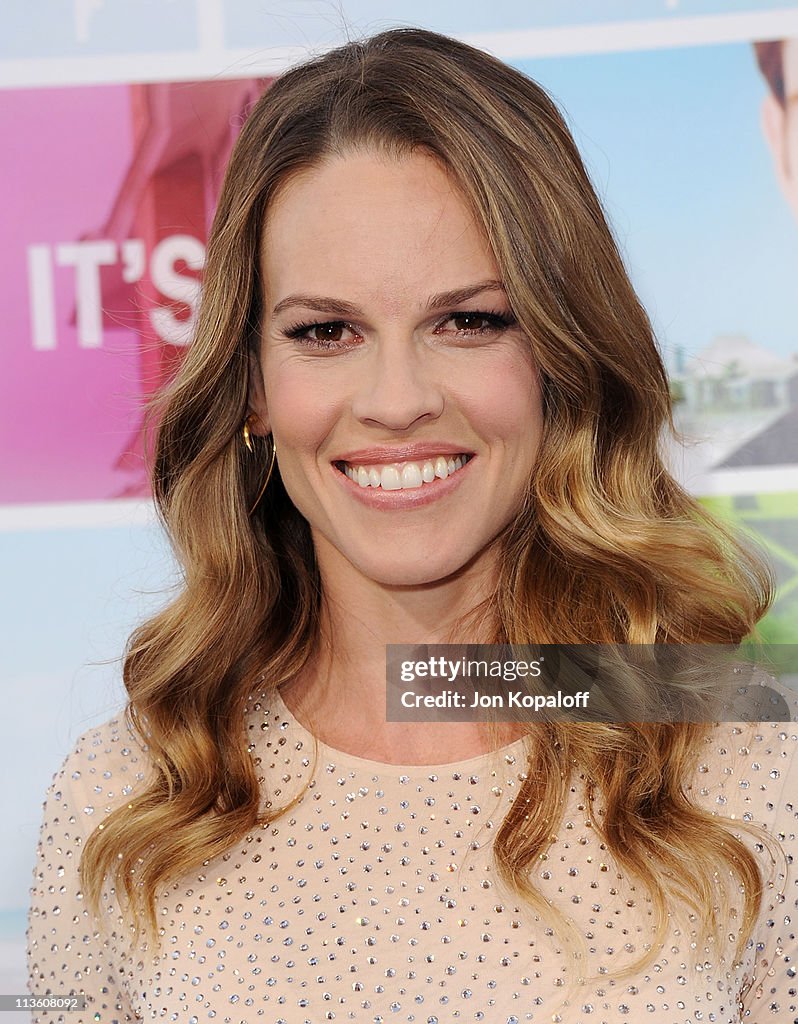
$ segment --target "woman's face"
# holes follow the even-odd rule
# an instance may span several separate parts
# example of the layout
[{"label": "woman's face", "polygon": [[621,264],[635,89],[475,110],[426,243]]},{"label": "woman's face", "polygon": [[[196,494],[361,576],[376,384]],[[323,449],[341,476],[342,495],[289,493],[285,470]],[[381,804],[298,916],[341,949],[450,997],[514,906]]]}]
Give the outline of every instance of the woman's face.
[{"label": "woman's face", "polygon": [[281,478],[294,504],[310,524],[322,575],[352,568],[382,585],[420,585],[444,579],[470,564],[489,563],[492,542],[516,514],[536,458],[543,423],[539,383],[527,340],[515,325],[493,255],[464,202],[440,166],[425,154],[399,159],[363,151],[329,160],[287,182],[270,207],[262,251],[264,317],[259,366],[252,365],[251,406],[260,419],[255,429],[274,432]]}]

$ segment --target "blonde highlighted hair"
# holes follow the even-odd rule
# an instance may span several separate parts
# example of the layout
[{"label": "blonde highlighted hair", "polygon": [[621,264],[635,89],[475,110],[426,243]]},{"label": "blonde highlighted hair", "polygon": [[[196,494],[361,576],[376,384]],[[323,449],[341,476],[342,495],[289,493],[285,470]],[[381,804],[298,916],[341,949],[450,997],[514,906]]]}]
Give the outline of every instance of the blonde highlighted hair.
[{"label": "blonde highlighted hair", "polygon": [[[85,845],[81,867],[85,890],[96,910],[107,878],[112,880],[137,926],[157,934],[156,897],[161,888],[282,813],[282,808],[261,809],[262,789],[244,738],[244,709],[260,680],[275,689],[299,671],[315,654],[323,593],[309,529],[275,472],[253,517],[248,515],[268,463],[264,439],[254,438],[262,457],[257,466],[240,441],[248,401],[250,352],[258,345],[262,295],[258,258],[270,201],[290,176],[355,149],[374,149],[399,158],[417,150],[436,158],[458,186],[493,250],[513,313],[527,336],[541,377],[545,430],[522,508],[501,538],[501,569],[493,606],[498,643],[736,644],[751,633],[772,599],[772,579],[764,563],[682,489],[660,461],[661,434],[673,429],[668,380],[648,321],[564,119],[544,90],[519,71],[459,41],[420,29],[394,29],[312,59],[280,76],[252,109],[233,152],[211,231],[197,334],[172,385],[149,409],[158,426],[152,476],[155,499],[185,576],[175,601],[132,633],[123,662],[129,720],[150,748],[153,778],[129,803],[113,811]],[[571,785],[583,776],[587,802],[602,801],[593,825],[620,866],[650,891],[659,941],[664,937],[670,906],[684,904],[712,932],[718,872],[744,888],[739,953],[758,913],[762,881],[756,858],[725,822],[692,804],[684,790],[711,725],[679,724],[530,724],[528,774],[494,840],[498,875],[517,897],[566,928],[530,880],[533,867],[550,844]]]}]

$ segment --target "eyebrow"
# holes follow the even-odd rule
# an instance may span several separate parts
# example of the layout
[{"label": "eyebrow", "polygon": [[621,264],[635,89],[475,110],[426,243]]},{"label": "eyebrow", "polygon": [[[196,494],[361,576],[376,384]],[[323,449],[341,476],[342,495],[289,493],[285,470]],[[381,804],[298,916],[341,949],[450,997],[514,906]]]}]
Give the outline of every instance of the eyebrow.
[{"label": "eyebrow", "polygon": [[[277,303],[272,311],[272,317],[289,308],[299,306],[346,317],[358,317],[362,312],[352,303],[330,297],[305,294],[296,294],[288,296]],[[425,308],[428,312],[452,307],[464,302],[485,291],[499,290],[504,291],[503,281],[498,280],[486,280],[473,285],[436,294],[430,297]]]}]

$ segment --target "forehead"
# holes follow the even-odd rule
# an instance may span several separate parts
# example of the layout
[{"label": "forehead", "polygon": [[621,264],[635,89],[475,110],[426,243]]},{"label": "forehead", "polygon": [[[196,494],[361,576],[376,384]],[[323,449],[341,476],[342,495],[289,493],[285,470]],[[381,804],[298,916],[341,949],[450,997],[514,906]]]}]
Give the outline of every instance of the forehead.
[{"label": "forehead", "polygon": [[460,287],[484,277],[499,277],[492,252],[463,195],[446,171],[432,157],[419,153],[399,158],[371,152],[358,152],[329,159],[287,181],[270,205],[264,227],[261,255],[264,283],[269,302],[276,302],[294,290],[308,290],[354,301],[374,301],[397,309],[413,295]]}]

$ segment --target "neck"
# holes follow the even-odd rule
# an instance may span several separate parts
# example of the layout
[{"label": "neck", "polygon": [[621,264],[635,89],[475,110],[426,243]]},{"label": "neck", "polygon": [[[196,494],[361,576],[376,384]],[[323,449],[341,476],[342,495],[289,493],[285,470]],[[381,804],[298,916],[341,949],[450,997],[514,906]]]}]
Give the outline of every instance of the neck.
[{"label": "neck", "polygon": [[[320,635],[316,651],[303,671],[280,688],[285,703],[302,724],[329,746],[360,756],[389,763],[441,763],[469,758],[497,745],[488,735],[486,722],[386,722],[386,644],[495,643],[497,624],[491,601],[498,580],[495,565],[485,560],[466,566],[454,577],[418,586],[385,585],[364,577],[336,551],[317,545],[324,597]],[[504,722],[498,729],[498,745],[510,743],[524,733],[519,726]]]}]

